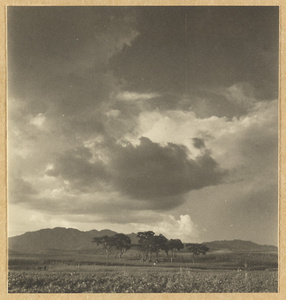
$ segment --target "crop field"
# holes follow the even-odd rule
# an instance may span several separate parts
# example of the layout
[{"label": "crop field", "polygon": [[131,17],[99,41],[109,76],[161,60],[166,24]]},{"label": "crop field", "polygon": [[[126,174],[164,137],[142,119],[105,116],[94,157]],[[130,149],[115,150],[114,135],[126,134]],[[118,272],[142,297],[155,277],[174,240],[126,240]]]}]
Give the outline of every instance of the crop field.
[{"label": "crop field", "polygon": [[119,259],[112,257],[108,259],[103,255],[78,254],[77,252],[63,255],[40,254],[36,255],[11,255],[9,260],[8,293],[245,293],[278,292],[278,272],[277,253],[237,253],[211,254],[194,258],[186,253],[177,254],[172,262],[165,255],[160,255],[150,263],[141,263],[136,253],[131,253]]},{"label": "crop field", "polygon": [[269,293],[278,292],[278,283],[277,272],[272,271],[195,271],[188,269],[170,269],[163,271],[152,268],[146,268],[144,269],[136,267],[123,268],[117,271],[112,270],[105,267],[94,272],[84,271],[79,272],[41,271],[13,271],[9,272],[8,287],[9,293],[253,293],[262,292]]}]

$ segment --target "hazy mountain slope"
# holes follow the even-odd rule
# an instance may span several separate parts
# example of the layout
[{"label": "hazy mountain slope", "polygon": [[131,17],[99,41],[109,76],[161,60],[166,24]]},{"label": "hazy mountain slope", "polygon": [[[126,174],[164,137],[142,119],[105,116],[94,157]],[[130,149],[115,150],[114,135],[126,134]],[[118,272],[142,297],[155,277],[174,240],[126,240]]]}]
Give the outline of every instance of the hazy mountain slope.
[{"label": "hazy mountain slope", "polygon": [[92,249],[96,247],[96,243],[91,243],[94,237],[106,235],[112,235],[117,233],[109,230],[104,230],[100,231],[94,230],[86,232],[83,232],[76,229],[68,228],[58,228],[60,227],[52,229],[43,229],[38,231],[32,232],[28,232],[22,235],[9,238],[9,249],[19,252],[32,253],[50,249],[65,250],[71,250]]},{"label": "hazy mountain slope", "polygon": [[274,252],[278,251],[278,248],[274,246],[270,245],[260,245],[250,241],[236,240],[227,241],[223,240],[224,241],[215,241],[203,243],[205,244],[209,247],[210,251],[214,251],[227,250],[233,252],[239,252],[243,251],[254,252]]}]

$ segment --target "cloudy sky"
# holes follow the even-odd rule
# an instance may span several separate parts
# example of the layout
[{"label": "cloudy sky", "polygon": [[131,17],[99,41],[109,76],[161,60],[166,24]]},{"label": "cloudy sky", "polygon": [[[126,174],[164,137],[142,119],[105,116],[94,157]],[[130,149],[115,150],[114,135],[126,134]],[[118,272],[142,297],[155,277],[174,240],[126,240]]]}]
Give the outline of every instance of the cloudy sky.
[{"label": "cloudy sky", "polygon": [[167,238],[179,238],[186,242],[231,239],[243,239],[265,244],[277,244],[278,200],[278,7],[8,7],[8,142],[9,236],[49,227],[73,227],[81,230],[102,229],[106,228],[126,233],[149,230],[164,234]]}]

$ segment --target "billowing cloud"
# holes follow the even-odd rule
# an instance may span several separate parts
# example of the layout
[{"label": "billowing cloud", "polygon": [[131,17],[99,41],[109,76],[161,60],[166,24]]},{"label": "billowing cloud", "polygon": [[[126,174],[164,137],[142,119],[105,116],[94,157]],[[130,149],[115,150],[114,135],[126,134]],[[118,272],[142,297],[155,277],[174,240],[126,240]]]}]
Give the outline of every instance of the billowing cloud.
[{"label": "billowing cloud", "polygon": [[141,231],[146,231],[150,230],[156,233],[161,233],[170,239],[176,237],[180,239],[184,242],[194,242],[198,237],[198,230],[196,226],[189,215],[180,215],[178,219],[171,215],[161,215],[156,222],[154,222],[148,225],[144,224],[136,224],[136,227]]},{"label": "billowing cloud", "polygon": [[219,184],[225,176],[226,172],[220,168],[214,159],[208,153],[198,157],[194,160],[188,158],[188,151],[185,146],[169,143],[165,146],[162,146],[157,143],[152,142],[149,138],[141,137],[139,145],[135,146],[129,143],[125,147],[121,147],[112,157],[114,185],[123,192],[136,198],[152,201],[158,197],[161,203],[163,197],[178,195],[182,194],[194,189],[199,189],[209,185]]},{"label": "billowing cloud", "polygon": [[130,143],[124,144],[114,144],[108,148],[102,150],[110,154],[105,161],[93,157],[92,153],[88,148],[84,147],[65,152],[57,157],[52,163],[50,168],[46,172],[47,176],[60,177],[69,183],[69,188],[89,192],[95,190],[114,189],[122,193],[128,198],[147,201],[150,209],[169,209],[177,206],[181,204],[183,200],[180,195],[184,194],[191,190],[198,189],[211,185],[215,185],[221,183],[227,172],[221,169],[217,163],[207,152],[203,153],[195,159],[188,158],[188,150],[185,146],[169,143],[165,146],[154,143],[148,138],[141,137],[139,145],[134,146]]},{"label": "billowing cloud", "polygon": [[185,145],[190,151],[199,154],[202,149],[198,149],[198,142],[204,142],[206,148],[212,150],[212,156],[223,168],[230,169],[240,167],[248,161],[249,164],[252,159],[261,155],[266,151],[265,159],[274,158],[268,154],[268,149],[275,152],[277,149],[277,134],[278,126],[277,117],[278,111],[277,106],[278,100],[263,102],[256,102],[254,106],[245,115],[229,119],[225,117],[219,118],[215,116],[208,118],[198,118],[194,112],[190,111],[173,110],[161,112],[155,111],[147,111],[141,113],[139,119],[139,126],[141,135],[151,139],[153,141],[162,144],[169,142]]}]

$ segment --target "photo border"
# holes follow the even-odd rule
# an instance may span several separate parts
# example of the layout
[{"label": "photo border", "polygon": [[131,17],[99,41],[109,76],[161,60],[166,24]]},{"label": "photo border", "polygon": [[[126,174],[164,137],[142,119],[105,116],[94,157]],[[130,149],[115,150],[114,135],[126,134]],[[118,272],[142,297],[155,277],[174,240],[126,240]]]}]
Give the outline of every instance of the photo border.
[{"label": "photo border", "polygon": [[[0,239],[1,243],[0,252],[0,299],[56,299],[102,299],[106,300],[121,299],[152,299],[165,300],[174,299],[178,300],[195,299],[286,299],[286,275],[285,262],[286,254],[284,250],[286,249],[286,228],[285,219],[286,211],[284,197],[285,199],[286,175],[285,170],[286,162],[285,155],[286,137],[285,133],[286,125],[286,105],[284,97],[286,90],[286,70],[285,66],[286,60],[285,50],[286,42],[286,18],[285,13],[286,1],[282,0],[234,0],[230,1],[222,0],[214,0],[210,1],[204,0],[165,1],[159,0],[146,1],[132,0],[116,0],[112,1],[108,0],[87,0],[83,1],[67,0],[60,1],[52,0],[33,0],[29,1],[3,0],[0,3],[0,35],[1,39],[0,44]],[[109,293],[99,294],[21,294],[8,293],[7,289],[8,269],[8,231],[7,212],[8,208],[7,201],[7,91],[7,10],[7,6],[279,6],[279,169],[279,228],[278,232],[279,236],[279,261],[278,265],[279,285],[279,293],[182,293],[163,293],[155,294],[147,293],[142,294],[138,293],[132,294],[113,294]]]}]

